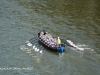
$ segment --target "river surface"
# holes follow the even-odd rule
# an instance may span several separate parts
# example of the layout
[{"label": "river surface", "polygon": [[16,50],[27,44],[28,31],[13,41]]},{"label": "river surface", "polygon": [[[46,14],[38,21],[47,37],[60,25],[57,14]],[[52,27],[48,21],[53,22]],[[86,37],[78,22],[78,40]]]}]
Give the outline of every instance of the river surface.
[{"label": "river surface", "polygon": [[[0,0],[0,75],[100,75],[100,1],[98,0]],[[25,42],[32,38],[36,36],[38,32],[43,29],[44,29],[50,33],[54,36],[58,36],[61,38],[72,41],[74,44],[83,49],[83,50],[74,49],[74,48],[67,46],[66,45],[65,52],[61,55],[60,56],[57,52],[53,52],[49,50],[43,46],[38,44],[38,42],[33,43],[41,50],[37,51],[36,51],[27,45]]]}]

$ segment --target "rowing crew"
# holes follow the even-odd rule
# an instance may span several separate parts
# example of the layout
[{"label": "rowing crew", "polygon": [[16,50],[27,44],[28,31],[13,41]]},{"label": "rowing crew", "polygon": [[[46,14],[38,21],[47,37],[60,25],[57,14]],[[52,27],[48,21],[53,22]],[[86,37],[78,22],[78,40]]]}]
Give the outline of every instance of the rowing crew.
[{"label": "rowing crew", "polygon": [[61,41],[58,36],[58,39],[53,37],[49,34],[46,32],[45,34],[42,30],[40,33],[40,40],[44,43],[49,47],[56,48],[56,47],[60,47],[61,43]]}]

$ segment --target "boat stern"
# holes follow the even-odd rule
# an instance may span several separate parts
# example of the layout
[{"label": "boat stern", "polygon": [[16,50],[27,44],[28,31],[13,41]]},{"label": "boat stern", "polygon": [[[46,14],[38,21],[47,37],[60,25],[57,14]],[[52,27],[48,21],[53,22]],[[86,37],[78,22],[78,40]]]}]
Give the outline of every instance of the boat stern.
[{"label": "boat stern", "polygon": [[65,49],[65,47],[61,46],[62,47],[58,48],[58,52],[61,53],[63,53]]}]

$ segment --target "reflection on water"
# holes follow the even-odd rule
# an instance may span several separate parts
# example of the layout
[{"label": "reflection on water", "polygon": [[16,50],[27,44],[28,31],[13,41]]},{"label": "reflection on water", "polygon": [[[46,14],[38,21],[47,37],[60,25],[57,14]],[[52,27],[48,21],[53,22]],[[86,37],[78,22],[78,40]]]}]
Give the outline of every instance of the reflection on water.
[{"label": "reflection on water", "polygon": [[[33,67],[33,71],[4,71],[0,72],[1,75],[10,75],[19,74],[24,75],[22,74],[29,75],[27,74],[44,75],[99,75],[100,73],[100,41],[100,34],[100,29],[99,31],[100,25],[99,26],[100,20],[100,4],[98,0],[58,0],[8,0],[1,0],[0,3],[0,38],[0,44],[1,48],[0,53],[0,67]],[[76,47],[77,45],[77,48],[71,48],[73,47],[66,46],[64,54],[59,56],[59,54],[50,51],[44,47],[39,45],[40,44],[35,43],[34,50],[33,47],[30,43],[21,44],[30,39],[31,38],[36,35],[42,29],[44,29],[49,32],[54,36],[58,36],[66,40],[70,40]],[[84,50],[82,50],[76,49],[80,48]]]}]

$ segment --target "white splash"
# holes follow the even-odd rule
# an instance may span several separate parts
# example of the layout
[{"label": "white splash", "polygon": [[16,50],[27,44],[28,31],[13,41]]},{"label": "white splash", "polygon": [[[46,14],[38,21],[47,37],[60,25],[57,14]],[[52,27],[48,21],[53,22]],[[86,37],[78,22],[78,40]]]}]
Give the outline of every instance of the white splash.
[{"label": "white splash", "polygon": [[33,49],[35,49],[35,45],[34,44]]},{"label": "white splash", "polygon": [[27,43],[28,46],[32,46],[32,44],[31,43]]},{"label": "white splash", "polygon": [[35,50],[38,52],[39,50],[40,49]]},{"label": "white splash", "polygon": [[33,49],[36,51],[34,52],[39,52],[39,50],[41,54],[42,53],[42,49],[41,52],[39,48],[37,48],[34,44]]},{"label": "white splash", "polygon": [[42,53],[42,50],[39,52]]},{"label": "white splash", "polygon": [[36,51],[34,52],[38,52],[38,48],[33,49]]}]

